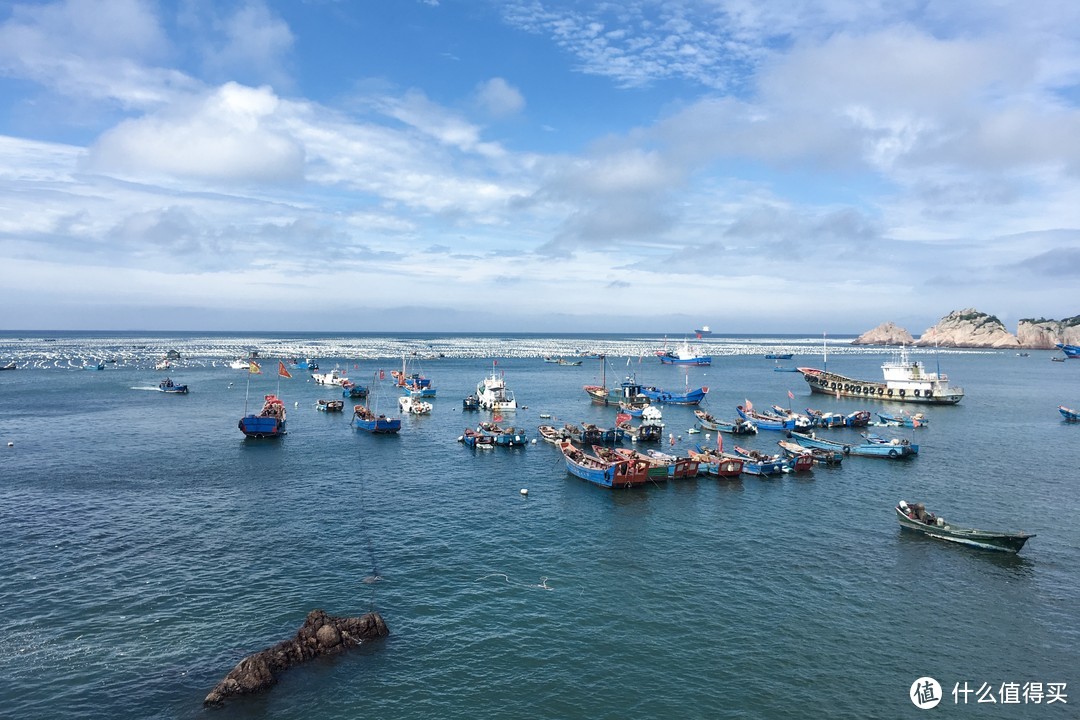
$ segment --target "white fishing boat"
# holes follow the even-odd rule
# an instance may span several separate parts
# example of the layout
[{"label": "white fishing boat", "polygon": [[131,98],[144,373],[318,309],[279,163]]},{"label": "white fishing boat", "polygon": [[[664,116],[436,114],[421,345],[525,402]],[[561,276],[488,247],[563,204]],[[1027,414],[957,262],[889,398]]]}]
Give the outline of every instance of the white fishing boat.
[{"label": "white fishing boat", "polygon": [[476,389],[476,393],[481,409],[497,412],[513,411],[517,409],[517,403],[513,392],[507,388],[504,377],[496,373],[493,363],[493,370],[492,374],[479,382]]}]

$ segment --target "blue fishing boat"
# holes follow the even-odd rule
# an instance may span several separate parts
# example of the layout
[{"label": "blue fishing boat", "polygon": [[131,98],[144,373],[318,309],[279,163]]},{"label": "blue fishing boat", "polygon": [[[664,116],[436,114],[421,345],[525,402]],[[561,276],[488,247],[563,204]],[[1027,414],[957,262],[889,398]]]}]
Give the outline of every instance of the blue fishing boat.
[{"label": "blue fishing boat", "polygon": [[647,386],[640,389],[640,393],[646,397],[652,402],[666,404],[691,405],[697,405],[702,401],[709,390],[708,386],[686,391],[683,393],[676,393],[659,389],[653,386]]},{"label": "blue fishing boat", "polygon": [[586,453],[567,440],[558,445],[563,455],[567,471],[575,476],[600,486],[613,489],[626,489],[645,486],[649,479],[648,473],[650,465],[642,460],[625,460],[610,462]]},{"label": "blue fishing boat", "polygon": [[377,414],[365,405],[355,405],[352,425],[361,430],[374,434],[393,434],[399,432],[401,428],[401,419],[388,417],[382,414]]},{"label": "blue fishing boat", "polygon": [[763,356],[767,359],[782,360],[788,360],[793,358],[793,353],[768,353]]},{"label": "blue fishing boat", "polygon": [[344,398],[361,399],[366,398],[370,392],[366,386],[361,386],[346,378],[341,384],[342,390],[342,395]]},{"label": "blue fishing boat", "polygon": [[677,365],[700,366],[707,366],[711,365],[711,356],[707,355],[702,355],[690,348],[688,343],[684,342],[681,348],[663,353],[658,356],[662,364]]},{"label": "blue fishing boat", "polygon": [[896,438],[885,438],[872,433],[862,433],[865,442],[852,446],[851,453],[862,456],[873,457],[883,457],[891,459],[902,459],[912,457],[918,454],[919,446],[906,439]]},{"label": "blue fishing boat", "polygon": [[459,436],[458,441],[463,443],[468,447],[484,449],[489,449],[495,447],[495,439],[492,435],[469,428],[465,428],[462,436]]},{"label": "blue fishing boat", "polygon": [[806,414],[811,420],[814,427],[829,428],[837,428],[846,426],[845,417],[842,413],[825,412],[809,408],[806,408]]},{"label": "blue fishing boat", "polygon": [[1059,406],[1058,409],[1065,420],[1071,422],[1080,422],[1080,414],[1075,410],[1063,406]]},{"label": "blue fishing boat", "polygon": [[[789,459],[780,454],[772,455],[734,445],[734,453],[727,453],[743,459],[743,469],[745,473],[765,476],[785,473],[785,468],[789,468]],[[806,467],[801,469],[808,469],[811,462],[803,462]]]},{"label": "blue fishing boat", "polygon": [[171,378],[165,378],[165,380],[161,381],[158,387],[159,391],[166,393],[179,394],[188,394],[188,386],[185,384],[177,384],[172,381]]},{"label": "blue fishing boat", "polygon": [[508,447],[520,447],[528,445],[528,439],[526,431],[522,428],[518,427],[501,427],[495,422],[481,422],[475,431],[491,436],[494,445]]},{"label": "blue fishing boat", "polygon": [[894,414],[886,413],[877,413],[880,423],[891,426],[914,428],[924,427],[928,425],[928,421],[922,413],[909,414],[905,413]]},{"label": "blue fishing boat", "polygon": [[463,411],[480,411],[480,403],[479,398],[475,395],[469,395],[462,400],[462,407]]},{"label": "blue fishing boat", "polygon": [[736,409],[740,417],[744,420],[752,422],[759,429],[777,431],[790,432],[796,429],[796,424],[794,419],[790,419],[767,413],[761,413],[753,410],[751,404],[746,407],[739,405]]},{"label": "blue fishing boat", "polygon": [[699,443],[694,450],[689,451],[689,456],[698,461],[698,474],[720,478],[738,478],[743,471],[744,465],[743,459],[714,449],[702,447]]},{"label": "blue fishing boat", "polygon": [[278,437],[285,434],[286,416],[284,404],[277,396],[271,394],[264,396],[264,404],[259,413],[246,415],[239,420],[238,427],[245,436],[253,438],[269,438]]},{"label": "blue fishing boat", "polygon": [[293,358],[292,361],[293,366],[299,369],[308,370],[316,370],[320,368],[314,359],[309,358],[303,359],[297,358]]},{"label": "blue fishing boat", "polygon": [[625,434],[625,430],[617,426],[613,428],[602,428],[592,423],[583,422],[579,425],[569,423],[565,424],[564,429],[569,439],[584,446],[601,445],[612,445],[623,441]]},{"label": "blue fishing boat", "polygon": [[1061,343],[1055,345],[1064,353],[1066,358],[1072,359],[1076,359],[1080,358],[1080,346]]}]

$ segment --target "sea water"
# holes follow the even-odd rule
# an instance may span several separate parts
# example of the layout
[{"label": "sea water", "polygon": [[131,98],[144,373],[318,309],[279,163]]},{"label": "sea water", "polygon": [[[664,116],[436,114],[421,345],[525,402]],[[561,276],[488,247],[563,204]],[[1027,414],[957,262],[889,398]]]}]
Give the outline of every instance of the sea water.
[{"label": "sea water", "polygon": [[[941,711],[951,717],[1072,718],[1080,701],[1078,425],[1062,422],[1056,405],[1080,405],[1080,361],[1052,364],[1049,352],[921,351],[915,356],[967,392],[958,407],[920,407],[811,395],[800,375],[773,369],[806,365],[876,381],[890,352],[831,339],[826,359],[819,338],[714,336],[700,344],[715,357],[710,367],[664,366],[653,355],[662,338],[602,336],[96,334],[23,332],[0,335],[0,365],[15,358],[20,369],[0,374],[0,715],[23,718],[339,718],[916,717],[910,686],[922,676],[941,683]],[[668,390],[709,386],[705,410],[731,420],[739,403],[841,412],[921,410],[930,422],[920,429],[872,429],[919,443],[919,457],[903,462],[849,456],[840,467],[775,478],[697,479],[617,492],[569,476],[557,450],[542,441],[525,448],[468,449],[456,439],[489,413],[463,413],[460,400],[492,371],[504,376],[522,408],[502,419],[536,436],[536,425],[586,421],[611,426],[615,409],[591,404],[581,386],[630,376]],[[201,699],[241,658],[290,637],[315,607],[340,616],[380,611],[392,634],[348,653],[292,669],[269,691],[204,710]],[[317,358],[323,372],[339,367],[357,382],[378,388],[370,401],[386,413],[397,411],[389,373],[403,364],[432,378],[438,393],[431,416],[405,417],[399,436],[371,436],[350,427],[349,415],[315,411],[316,401],[340,396],[288,363],[293,356]],[[899,529],[892,507],[905,498],[960,524],[1038,533],[1017,556],[937,542]],[[277,440],[245,440],[236,422],[268,393],[280,394],[288,410],[288,435]],[[716,436],[693,432],[693,408],[665,406],[665,450],[683,452]],[[1057,685],[1067,702],[1009,701],[1012,686]],[[258,349],[262,375],[229,369],[228,362]],[[774,452],[781,435],[764,431],[739,443]],[[600,353],[573,367],[544,363],[542,357]],[[184,397],[155,391],[166,374],[192,390]],[[168,348],[182,355],[168,371],[153,369]],[[858,440],[857,430],[818,431],[846,442]],[[796,352],[792,361],[765,360],[765,352]],[[102,372],[79,369],[99,359],[112,360]],[[294,377],[278,379],[279,357]]]}]

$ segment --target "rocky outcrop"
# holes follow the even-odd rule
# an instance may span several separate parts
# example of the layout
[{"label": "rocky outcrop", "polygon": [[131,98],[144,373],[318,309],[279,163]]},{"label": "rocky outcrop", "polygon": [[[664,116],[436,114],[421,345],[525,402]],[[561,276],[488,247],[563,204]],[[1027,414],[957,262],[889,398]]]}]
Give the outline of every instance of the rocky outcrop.
[{"label": "rocky outcrop", "polygon": [[270,648],[248,656],[241,660],[205,698],[204,705],[218,705],[229,697],[262,691],[276,683],[278,674],[292,666],[318,657],[339,653],[366,640],[388,635],[389,631],[380,615],[374,612],[358,617],[333,617],[320,610],[312,610],[294,637]]},{"label": "rocky outcrop", "polygon": [[906,329],[896,326],[892,321],[885,322],[861,335],[852,342],[853,345],[910,345],[914,343],[914,339]]},{"label": "rocky outcrop", "polygon": [[1080,345],[1080,316],[1076,316],[1059,321],[1044,319],[1021,319],[1018,324],[1017,336],[1020,343],[1024,348],[1041,349],[1054,349],[1057,343]]},{"label": "rocky outcrop", "polygon": [[1016,336],[1008,332],[1003,324],[997,317],[970,308],[951,312],[935,325],[924,332],[915,344],[922,347],[930,346],[968,348],[1001,348],[1005,349],[1020,348],[1020,343]]}]

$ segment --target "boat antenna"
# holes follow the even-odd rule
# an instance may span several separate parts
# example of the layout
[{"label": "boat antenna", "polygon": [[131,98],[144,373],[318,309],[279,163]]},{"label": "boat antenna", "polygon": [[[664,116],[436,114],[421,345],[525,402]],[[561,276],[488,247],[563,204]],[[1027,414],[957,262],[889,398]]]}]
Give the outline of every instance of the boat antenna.
[{"label": "boat antenna", "polygon": [[827,333],[823,332],[823,371],[827,371],[827,351],[826,334]]},{"label": "boat antenna", "polygon": [[938,342],[935,337],[935,350],[936,372],[939,380],[941,376],[940,369],[940,356],[938,350]]}]

